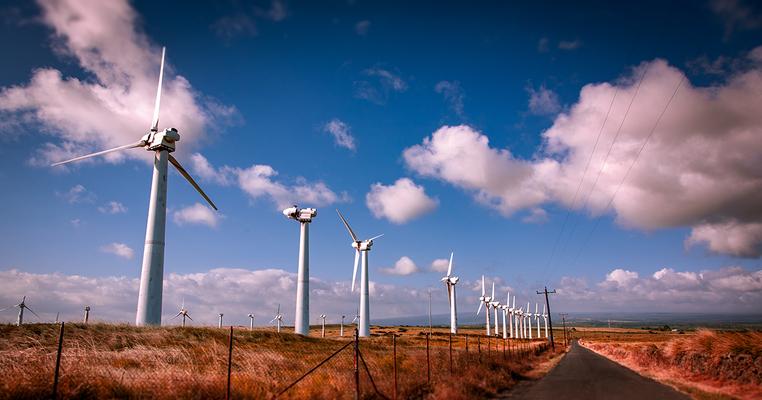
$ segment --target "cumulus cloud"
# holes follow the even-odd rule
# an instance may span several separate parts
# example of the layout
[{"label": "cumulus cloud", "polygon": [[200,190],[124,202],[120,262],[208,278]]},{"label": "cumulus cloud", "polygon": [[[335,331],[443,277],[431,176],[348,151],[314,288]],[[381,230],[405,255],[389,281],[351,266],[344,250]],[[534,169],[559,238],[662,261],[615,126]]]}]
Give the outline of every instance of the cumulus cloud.
[{"label": "cumulus cloud", "polygon": [[414,273],[419,272],[419,269],[412,259],[406,256],[402,256],[401,258],[396,261],[393,267],[379,269],[382,273],[393,275],[410,275]]},{"label": "cumulus cloud", "polygon": [[366,204],[376,218],[385,218],[394,223],[399,224],[403,224],[409,221],[434,210],[438,205],[438,200],[430,197],[426,195],[424,187],[416,184],[409,178],[400,178],[392,185],[387,186],[380,183],[375,183],[371,185],[371,190],[366,196]]},{"label": "cumulus cloud", "polygon": [[398,75],[387,69],[376,67],[364,70],[363,73],[368,79],[359,80],[354,82],[354,89],[355,97],[380,105],[382,105],[386,103],[391,93],[398,92],[403,92],[407,90],[407,83]]},{"label": "cumulus cloud", "polygon": [[[226,323],[248,325],[247,313],[255,313],[255,325],[266,325],[272,318],[279,303],[287,324],[293,324],[294,295],[297,274],[276,268],[253,270],[238,268],[217,268],[206,271],[186,274],[170,272],[165,273],[163,299],[163,324],[180,324],[177,319],[171,320],[184,300],[195,325],[216,325],[217,313],[224,312]],[[139,284],[138,278],[119,276],[91,277],[78,275],[34,273],[12,270],[0,271],[0,304],[17,304],[23,295],[27,295],[27,303],[46,321],[53,321],[57,312],[61,312],[62,320],[81,320],[82,306],[91,305],[91,320],[130,323],[134,322]],[[428,294],[426,290],[378,283],[370,281],[370,290],[373,301],[373,319],[423,314],[427,312]],[[310,280],[311,308],[327,314],[329,323],[338,323],[341,315],[353,315],[356,308],[356,298],[350,291],[351,281],[329,281],[313,277]],[[446,292],[433,291],[434,305],[441,305],[441,313],[446,312]],[[0,313],[0,321],[11,322],[16,316],[8,311]]]},{"label": "cumulus cloud", "polygon": [[181,226],[188,224],[205,225],[213,228],[217,226],[222,216],[208,207],[200,203],[196,203],[192,205],[173,212],[173,219],[176,224]]},{"label": "cumulus cloud", "polygon": [[352,136],[350,126],[341,120],[334,118],[323,126],[324,131],[331,134],[334,139],[335,144],[353,151],[356,150],[355,138]]},{"label": "cumulus cloud", "polygon": [[698,244],[706,244],[709,249],[714,252],[728,254],[740,257],[756,258],[762,256],[762,222],[742,223],[735,220],[714,224],[710,223],[698,225],[692,228],[691,234],[686,240],[686,244],[690,246]]},{"label": "cumulus cloud", "polygon": [[753,30],[762,27],[762,15],[750,5],[746,2],[742,0],[712,0],[710,4],[712,11],[720,17],[723,21],[725,26],[724,39],[728,40],[734,31],[741,30]]},{"label": "cumulus cloud", "polygon": [[442,259],[436,259],[431,263],[430,267],[431,271],[445,273],[447,272],[449,265],[449,259],[444,258]]},{"label": "cumulus cloud", "polygon": [[371,25],[371,21],[367,20],[360,20],[362,21],[358,21],[355,25],[355,31],[358,35],[362,36],[366,36],[368,33]]},{"label": "cumulus cloud", "polygon": [[526,89],[529,95],[528,107],[530,112],[535,115],[553,115],[558,113],[561,109],[561,107],[558,96],[555,92],[547,88],[542,84],[537,90],[530,86]]},{"label": "cumulus cloud", "polygon": [[111,201],[106,204],[102,206],[98,207],[98,211],[102,213],[111,214],[118,214],[127,212],[127,207],[121,203],[116,201]]},{"label": "cumulus cloud", "polygon": [[89,191],[81,184],[77,184],[65,192],[56,192],[56,195],[71,204],[86,203],[93,203],[97,197],[94,193]]},{"label": "cumulus cloud", "polygon": [[307,204],[317,206],[321,206],[348,201],[348,195],[344,192],[338,194],[333,191],[323,182],[311,183],[302,178],[296,178],[291,185],[280,182],[275,179],[279,172],[269,165],[255,164],[247,168],[225,166],[217,168],[211,165],[203,155],[196,153],[191,156],[191,168],[201,179],[225,186],[236,185],[254,200],[261,198],[270,198],[278,209],[294,204]]},{"label": "cumulus cloud", "polygon": [[[139,17],[128,1],[88,2],[69,0],[38,0],[42,13],[40,20],[54,32],[56,52],[72,58],[91,78],[83,80],[49,67],[35,68],[29,83],[0,89],[0,117],[8,123],[39,123],[51,142],[42,142],[30,161],[33,165],[44,165],[83,153],[133,142],[149,127],[159,72],[160,48],[154,45],[138,27]],[[236,113],[235,109],[217,104],[196,92],[185,78],[173,74],[170,63],[165,70],[161,115],[161,127],[172,126],[178,128],[182,136],[181,146],[192,146],[215,129],[212,121],[222,121]],[[118,162],[126,157],[150,160],[150,152],[134,150],[112,153],[102,157],[109,162]],[[167,56],[171,62],[171,48]]]},{"label": "cumulus cloud", "polygon": [[287,18],[288,14],[288,10],[285,3],[279,0],[272,0],[270,7],[265,9],[257,6],[247,7],[240,7],[235,13],[223,16],[214,21],[210,26],[212,31],[218,36],[224,39],[229,40],[241,36],[255,36],[258,34],[257,23],[257,19],[263,19],[275,22],[279,22]]},{"label": "cumulus cloud", "polygon": [[115,255],[122,258],[130,260],[134,257],[134,250],[127,245],[123,243],[115,242],[108,244],[101,247],[101,251],[107,253]]},{"label": "cumulus cloud", "polygon": [[435,86],[435,92],[440,94],[443,96],[449,107],[456,115],[462,118],[464,117],[464,93],[459,81],[440,81]]},{"label": "cumulus cloud", "polygon": [[566,308],[581,311],[597,311],[612,310],[674,312],[757,312],[762,305],[762,270],[750,271],[740,267],[724,267],[719,269],[696,272],[690,271],[677,271],[671,268],[663,268],[647,276],[641,276],[636,272],[621,268],[615,269],[608,273],[603,281],[591,286],[584,279],[571,277],[563,278],[557,290],[559,298]]},{"label": "cumulus cloud", "polygon": [[[753,66],[729,75],[724,82],[708,87],[690,85],[681,71],[661,60],[642,63],[614,83],[592,83],[582,87],[578,102],[554,118],[553,125],[542,133],[543,145],[531,159],[514,158],[509,150],[490,146],[488,136],[469,126],[443,126],[419,144],[403,150],[406,166],[421,176],[439,179],[472,193],[475,199],[507,216],[521,209],[531,209],[550,202],[596,215],[613,211],[619,224],[644,230],[685,226],[699,228],[709,224],[713,229],[697,229],[689,243],[708,242],[711,250],[733,254],[757,254],[760,241],[753,224],[762,223],[762,158],[762,103],[755,101],[762,90],[762,61],[755,61],[756,48],[748,57]],[[733,236],[732,244],[721,245],[709,237],[722,235]],[[596,149],[595,142],[613,98],[613,105]],[[669,108],[665,109],[677,85],[683,82]],[[655,122],[664,109],[664,114],[652,136]],[[582,180],[580,202],[574,197]],[[584,173],[590,158],[590,173]],[[636,85],[642,75],[643,79],[639,90]],[[625,114],[637,91],[626,118]]]}]

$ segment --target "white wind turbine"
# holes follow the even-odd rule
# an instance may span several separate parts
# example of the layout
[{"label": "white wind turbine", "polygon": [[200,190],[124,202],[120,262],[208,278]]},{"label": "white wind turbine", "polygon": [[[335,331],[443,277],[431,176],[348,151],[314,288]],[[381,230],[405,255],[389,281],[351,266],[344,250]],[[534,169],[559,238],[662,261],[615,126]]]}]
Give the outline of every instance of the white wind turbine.
[{"label": "white wind turbine", "polygon": [[501,305],[500,308],[502,316],[502,333],[503,339],[507,339],[509,335],[508,333],[507,326],[507,321],[505,321],[509,318],[507,316],[509,308],[509,301],[508,303]]},{"label": "white wind turbine", "polygon": [[159,131],[158,126],[165,54],[165,48],[162,48],[161,65],[152,121],[149,131],[137,142],[55,163],[51,166],[64,164],[110,153],[135,148],[143,148],[154,153],[153,173],[149,204],[146,233],[136,318],[136,326],[161,325],[162,298],[165,240],[168,162],[172,164],[178,171],[201,195],[213,209],[217,210],[216,206],[182,166],[170,153],[174,151],[176,142],[180,140],[180,136],[176,128],[169,128]]},{"label": "white wind turbine", "polygon": [[86,307],[85,305],[84,312],[83,323],[86,324],[87,324],[89,320],[90,307],[88,304]]},{"label": "white wind turbine", "polygon": [[278,304],[276,315],[274,317],[270,322],[271,323],[276,322],[276,328],[278,333],[280,333],[283,315],[280,312],[280,304]]},{"label": "white wind turbine", "polygon": [[218,316],[218,328],[222,328],[223,316],[224,315],[223,313],[219,313]]},{"label": "white wind turbine", "polygon": [[546,310],[546,306],[544,303],[543,308],[542,318],[544,319],[544,324],[545,338],[548,338],[548,316]]},{"label": "white wind turbine", "polygon": [[340,337],[343,337],[344,335],[344,321],[346,317],[345,315],[341,315],[340,332]]},{"label": "white wind turbine", "polygon": [[248,316],[250,319],[250,330],[253,330],[254,326],[254,315],[250,313]]},{"label": "white wind turbine", "polygon": [[534,314],[537,331],[537,339],[541,338],[541,332],[540,321],[541,313],[540,315],[538,309],[538,305],[536,302],[535,307],[535,312]]},{"label": "white wind turbine", "polygon": [[15,305],[11,306],[5,308],[0,310],[0,312],[16,307],[20,308],[19,309],[19,312],[17,320],[17,326],[19,326],[23,324],[23,320],[24,312],[25,309],[28,310],[39,319],[40,318],[32,309],[27,306],[26,307],[25,300],[26,296],[23,296],[21,302]]},{"label": "white wind turbine", "polygon": [[192,320],[187,310],[184,305],[184,297],[182,303],[180,310],[179,311],[172,319],[174,319],[180,316],[182,316],[182,327],[186,327],[186,318]]},{"label": "white wind turbine", "polygon": [[528,302],[527,305],[527,311],[526,316],[528,324],[527,326],[528,330],[528,338],[532,340],[532,318],[533,314],[530,311],[530,302]]},{"label": "white wind turbine", "polygon": [[453,257],[455,253],[451,252],[447,275],[440,280],[445,283],[448,293],[449,306],[450,310],[451,333],[457,334],[457,307],[455,285],[459,282],[459,277],[453,276],[452,275]]},{"label": "white wind turbine", "polygon": [[354,323],[356,326],[357,328],[357,324],[359,321],[360,316],[359,313],[359,308],[356,312],[356,314],[352,321],[349,323]]},{"label": "white wind turbine", "polygon": [[496,300],[495,293],[495,284],[493,281],[492,288],[492,295],[491,300],[489,305],[491,306],[494,312],[494,332],[496,336],[499,336],[499,327],[498,310],[500,307],[500,302]]},{"label": "white wind turbine", "polygon": [[369,320],[369,295],[368,260],[368,254],[371,249],[374,240],[384,235],[382,234],[363,241],[359,240],[342,214],[337,210],[338,215],[348,231],[352,239],[352,246],[355,250],[354,266],[352,284],[352,291],[354,291],[356,277],[359,259],[362,258],[359,319],[359,337],[370,337]]},{"label": "white wind turbine", "polygon": [[490,317],[490,309],[489,311],[490,303],[492,298],[486,295],[486,290],[485,286],[484,275],[482,275],[482,294],[479,299],[480,303],[476,315],[478,316],[482,308],[482,306],[486,306],[486,335],[489,336],[491,335],[490,330],[491,330]]},{"label": "white wind turbine", "polygon": [[324,338],[325,338],[325,324],[326,316],[325,314],[321,314],[320,317],[322,320],[322,326],[321,337]]},{"label": "white wind turbine", "polygon": [[514,309],[517,334],[517,338],[522,339],[524,338],[523,321],[523,311],[521,307],[517,308],[519,309]]},{"label": "white wind turbine", "polygon": [[515,338],[514,330],[513,317],[514,310],[515,304],[515,299],[514,302],[514,306],[511,306],[511,302],[510,293],[509,292],[507,298],[506,311],[507,315],[508,313],[509,331],[509,337],[511,338]]},{"label": "white wind turbine", "polygon": [[294,332],[303,335],[308,335],[310,327],[309,322],[309,225],[316,216],[318,212],[312,208],[300,209],[295,205],[282,211],[287,218],[292,219],[300,223],[300,236],[297,281],[296,306]]}]

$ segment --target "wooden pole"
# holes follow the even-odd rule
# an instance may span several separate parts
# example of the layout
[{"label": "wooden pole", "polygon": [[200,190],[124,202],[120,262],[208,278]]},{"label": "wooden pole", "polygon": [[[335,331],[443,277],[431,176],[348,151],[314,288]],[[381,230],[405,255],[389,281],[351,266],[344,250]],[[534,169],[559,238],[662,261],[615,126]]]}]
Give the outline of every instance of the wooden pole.
[{"label": "wooden pole", "polygon": [[393,400],[397,400],[397,373],[396,352],[396,335],[392,333],[393,351],[393,377],[394,381],[393,396]]},{"label": "wooden pole", "polygon": [[64,334],[64,322],[61,322],[60,327],[59,333],[59,337],[57,351],[55,368],[54,373],[53,391],[52,396],[53,400],[57,399],[57,392],[59,377],[60,367],[60,363],[62,351],[63,338]]},{"label": "wooden pole", "polygon": [[232,361],[233,339],[233,326],[231,326],[229,336],[229,349],[228,360],[227,377],[226,400],[230,400],[231,384],[231,379]]}]

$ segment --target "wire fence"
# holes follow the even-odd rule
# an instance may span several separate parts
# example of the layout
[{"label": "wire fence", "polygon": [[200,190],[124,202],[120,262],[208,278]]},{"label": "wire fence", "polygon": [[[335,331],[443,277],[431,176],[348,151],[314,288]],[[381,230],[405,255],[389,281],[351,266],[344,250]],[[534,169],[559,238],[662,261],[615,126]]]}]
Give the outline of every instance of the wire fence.
[{"label": "wire fence", "polygon": [[370,398],[391,399],[422,398],[449,390],[462,391],[463,396],[444,397],[484,397],[489,391],[483,387],[486,379],[510,381],[534,357],[550,349],[545,340],[514,340],[470,334],[452,335],[447,333],[403,332],[404,328],[379,329],[369,338],[341,337],[323,339],[264,331],[191,328],[131,330],[121,334],[118,328],[99,333],[101,328],[62,324],[40,332],[38,336],[10,337],[0,348],[0,369],[7,378],[0,379],[0,398],[227,398],[284,399],[312,398],[351,399]]}]

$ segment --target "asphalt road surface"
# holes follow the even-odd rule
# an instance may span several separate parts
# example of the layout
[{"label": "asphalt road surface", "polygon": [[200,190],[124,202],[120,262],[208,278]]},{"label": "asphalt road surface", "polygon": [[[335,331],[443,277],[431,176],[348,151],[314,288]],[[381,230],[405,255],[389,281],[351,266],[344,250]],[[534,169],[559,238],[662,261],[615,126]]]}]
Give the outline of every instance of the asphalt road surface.
[{"label": "asphalt road surface", "polygon": [[539,380],[532,382],[524,382],[507,393],[506,399],[531,399],[578,400],[614,399],[620,400],[641,399],[689,400],[691,398],[670,387],[644,377],[618,364],[583,347],[574,342],[570,350],[553,370]]}]

